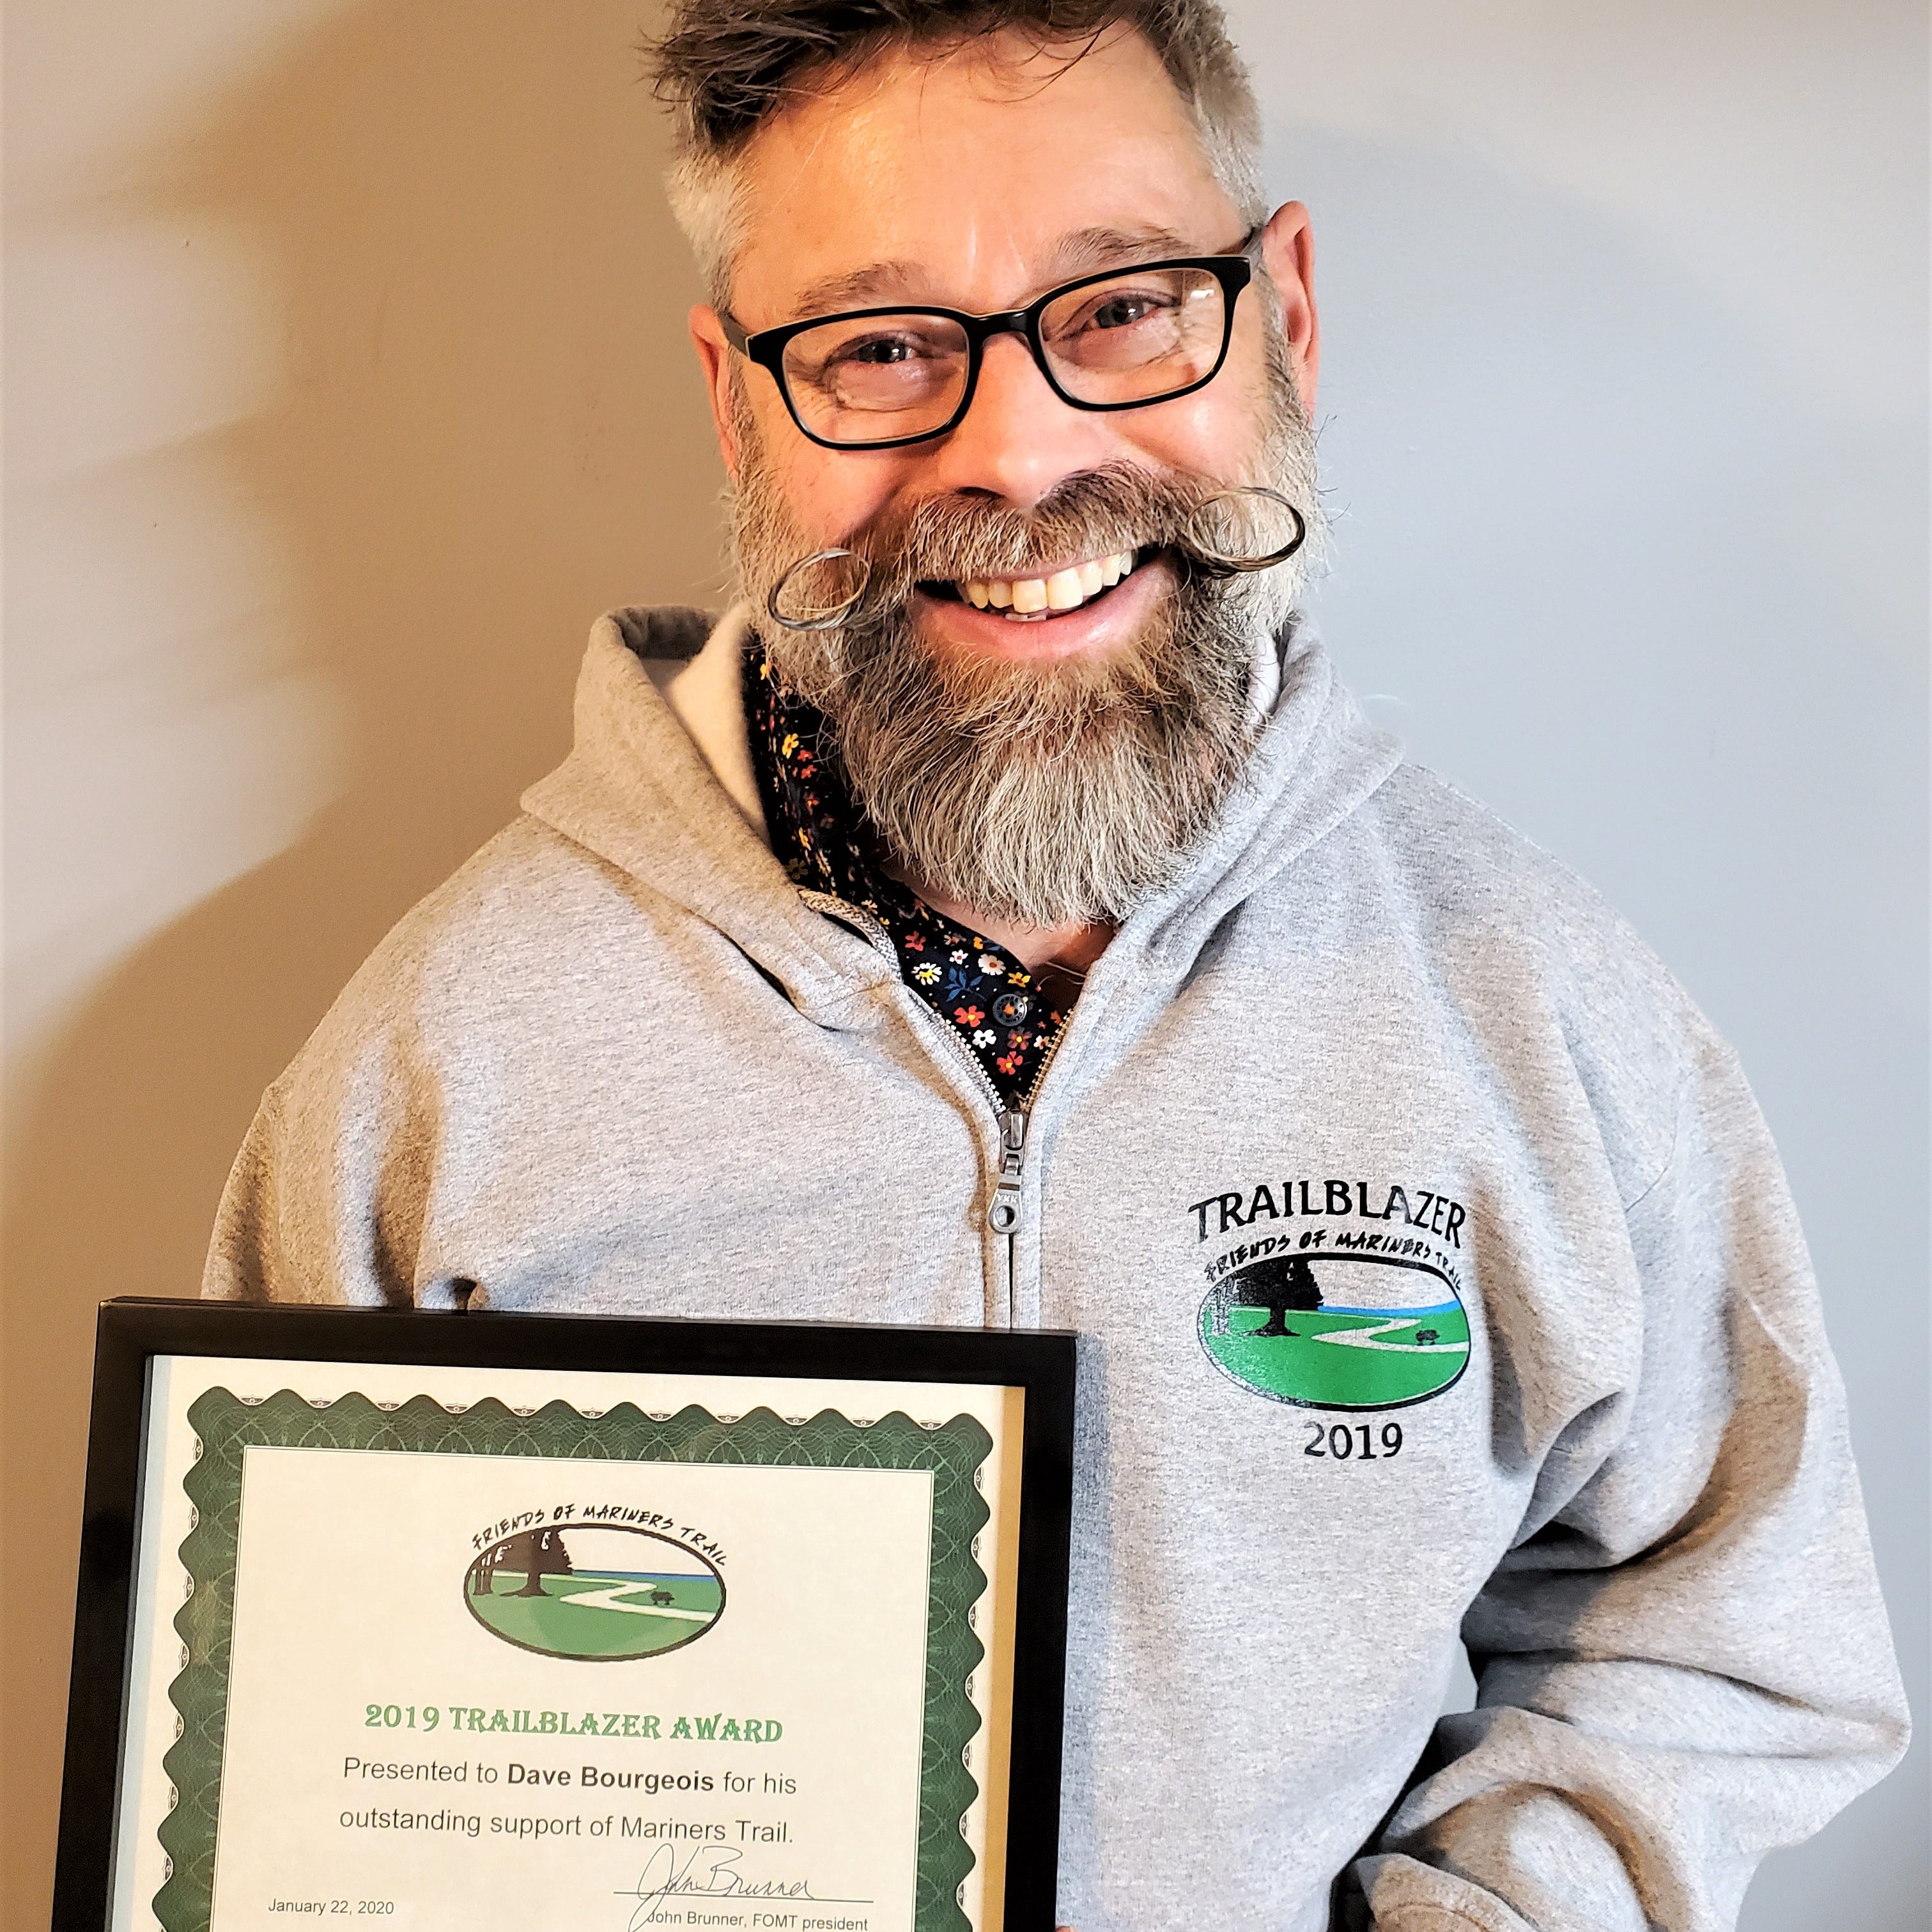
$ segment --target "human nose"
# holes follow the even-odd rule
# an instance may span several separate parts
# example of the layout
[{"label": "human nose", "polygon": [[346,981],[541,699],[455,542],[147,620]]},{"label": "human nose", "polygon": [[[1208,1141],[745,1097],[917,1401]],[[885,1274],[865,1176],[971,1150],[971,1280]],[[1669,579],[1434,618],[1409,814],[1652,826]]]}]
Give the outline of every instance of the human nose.
[{"label": "human nose", "polygon": [[934,485],[946,492],[984,492],[1022,509],[1031,508],[1069,476],[1091,470],[1114,452],[1106,416],[1076,410],[1057,396],[1035,361],[1027,340],[1016,333],[1004,332],[986,343],[974,394],[962,422],[933,446]]}]

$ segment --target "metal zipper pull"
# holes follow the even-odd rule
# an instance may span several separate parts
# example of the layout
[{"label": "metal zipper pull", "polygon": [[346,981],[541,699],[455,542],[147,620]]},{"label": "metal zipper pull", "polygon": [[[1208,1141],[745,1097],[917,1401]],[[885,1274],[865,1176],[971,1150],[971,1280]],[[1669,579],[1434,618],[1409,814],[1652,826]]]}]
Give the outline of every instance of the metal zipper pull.
[{"label": "metal zipper pull", "polygon": [[1021,1190],[1028,1117],[1024,1110],[1003,1110],[999,1115],[1000,1130],[1000,1160],[994,1196],[988,1210],[988,1222],[994,1232],[1011,1238],[1017,1228],[1020,1217]]}]

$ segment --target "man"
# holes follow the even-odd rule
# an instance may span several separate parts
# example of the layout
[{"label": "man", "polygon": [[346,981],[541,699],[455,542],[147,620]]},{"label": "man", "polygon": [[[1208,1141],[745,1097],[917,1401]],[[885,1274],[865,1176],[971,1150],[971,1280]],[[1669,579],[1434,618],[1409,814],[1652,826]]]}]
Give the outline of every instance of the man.
[{"label": "man", "polygon": [[[1816,1294],[1775,1156],[1731,1055],[1652,957],[1588,891],[1365,726],[1294,610],[1320,531],[1308,427],[1318,364],[1307,214],[1260,202],[1254,105],[1215,9],[1196,0],[685,0],[656,58],[680,128],[672,194],[712,293],[692,321],[729,472],[742,600],[727,616],[620,612],[594,632],[578,694],[576,748],[509,828],[391,934],[263,1104],[223,1203],[208,1292],[368,1303],[1070,1327],[1084,1338],[1060,1906],[1080,1932],[1196,1925],[1308,1932],[1341,1910],[1400,1931],[1728,1925],[1757,1858],[1812,1829],[1896,1758],[1905,1726]],[[1460,1636],[1480,1673],[1479,1708],[1434,1724]]]}]

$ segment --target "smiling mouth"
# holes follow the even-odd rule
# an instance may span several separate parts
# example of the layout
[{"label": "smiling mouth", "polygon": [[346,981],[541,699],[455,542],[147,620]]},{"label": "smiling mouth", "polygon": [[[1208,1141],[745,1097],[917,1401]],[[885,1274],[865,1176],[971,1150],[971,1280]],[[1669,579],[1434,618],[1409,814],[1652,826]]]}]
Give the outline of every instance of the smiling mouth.
[{"label": "smiling mouth", "polygon": [[1015,622],[1037,622],[1060,616],[1103,598],[1156,554],[1154,547],[1141,550],[1122,550],[1039,576],[1012,578],[981,578],[922,581],[918,587],[924,594],[939,599],[964,602]]}]

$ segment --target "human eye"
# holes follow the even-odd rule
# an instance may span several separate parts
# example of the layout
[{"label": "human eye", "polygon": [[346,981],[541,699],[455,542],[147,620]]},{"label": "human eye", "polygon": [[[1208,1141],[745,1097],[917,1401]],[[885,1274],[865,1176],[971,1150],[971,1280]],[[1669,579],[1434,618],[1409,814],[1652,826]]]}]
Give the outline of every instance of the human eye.
[{"label": "human eye", "polygon": [[1041,331],[1046,347],[1057,362],[1071,368],[1100,370],[1132,369],[1199,357],[1203,344],[1216,337],[1220,313],[1220,287],[1213,277],[1192,269],[1169,268],[1132,272],[1066,292],[1042,314]]},{"label": "human eye", "polygon": [[838,371],[904,370],[948,356],[954,346],[938,328],[910,319],[892,318],[881,322],[859,326],[839,322],[811,331],[794,340],[789,352],[796,365],[823,378]]},{"label": "human eye", "polygon": [[886,410],[914,406],[934,392],[955,382],[965,347],[957,328],[941,317],[894,316],[830,323],[806,332],[788,346],[786,374],[795,387],[814,390],[830,403],[847,410]]},{"label": "human eye", "polygon": [[926,346],[914,337],[900,332],[856,339],[841,346],[832,359],[859,365],[889,366],[913,361],[926,352]]},{"label": "human eye", "polygon": [[1132,328],[1168,314],[1176,306],[1176,298],[1172,290],[1136,288],[1132,289],[1109,288],[1070,318],[1067,334]]}]

